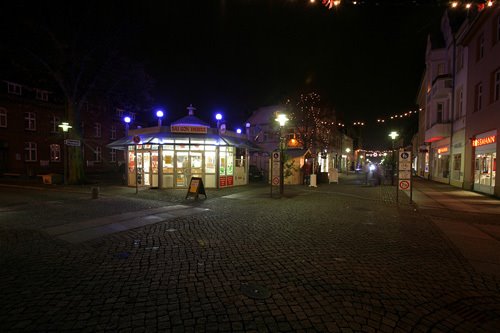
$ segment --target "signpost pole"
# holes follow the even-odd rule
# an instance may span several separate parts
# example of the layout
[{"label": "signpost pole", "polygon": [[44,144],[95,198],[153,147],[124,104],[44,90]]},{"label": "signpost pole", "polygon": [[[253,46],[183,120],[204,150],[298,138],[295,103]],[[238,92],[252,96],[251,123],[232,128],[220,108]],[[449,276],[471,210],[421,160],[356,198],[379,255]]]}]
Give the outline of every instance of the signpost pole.
[{"label": "signpost pole", "polygon": [[399,171],[399,162],[400,154],[398,150],[398,158],[396,160],[396,168],[397,172],[396,185],[396,203],[399,204]]},{"label": "signpost pole", "polygon": [[135,186],[136,184],[135,194],[138,194],[138,167],[137,162],[138,164],[137,153],[137,144],[134,145],[134,149],[135,171]]}]

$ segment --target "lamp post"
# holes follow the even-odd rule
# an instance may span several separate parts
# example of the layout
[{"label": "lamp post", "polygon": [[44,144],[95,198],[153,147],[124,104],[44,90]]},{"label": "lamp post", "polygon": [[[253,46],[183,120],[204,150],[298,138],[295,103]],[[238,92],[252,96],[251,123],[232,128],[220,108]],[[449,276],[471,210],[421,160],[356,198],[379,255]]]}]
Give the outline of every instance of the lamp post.
[{"label": "lamp post", "polygon": [[217,113],[215,117],[217,121],[217,128],[219,134],[220,128],[220,122],[222,119],[223,118],[221,113]]},{"label": "lamp post", "polygon": [[158,119],[158,127],[161,127],[162,121],[163,115],[164,117],[164,112],[161,110],[157,110],[156,113],[156,115]]},{"label": "lamp post", "polygon": [[349,169],[349,154],[351,150],[348,146],[345,150],[346,152],[346,175],[348,175]]},{"label": "lamp post", "polygon": [[280,127],[280,143],[279,147],[280,151],[280,195],[283,195],[284,189],[284,155],[283,157],[284,151],[284,145],[283,128],[288,120],[286,114],[278,114],[276,119],[275,120],[279,123]]},{"label": "lamp post", "polygon": [[[124,150],[124,163],[125,165],[122,177],[123,177],[123,185],[128,185],[128,147],[127,145],[127,149]],[[125,137],[128,137],[129,127],[130,121],[131,123],[131,119],[129,116],[125,116],[123,119],[123,120],[125,124]]]},{"label": "lamp post", "polygon": [[67,141],[67,134],[69,129],[73,127],[66,122],[61,122],[63,123],[57,126],[63,130],[64,136],[64,161],[63,159],[64,167],[64,173],[63,177],[65,186],[68,182],[67,181],[68,172],[67,163],[68,163],[67,154],[68,153],[67,144],[66,139]]},{"label": "lamp post", "polygon": [[399,135],[399,133],[395,131],[391,131],[389,134],[389,136],[392,140],[392,156],[391,167],[392,167],[391,174],[391,184],[393,187],[394,183],[394,172],[397,170],[394,170],[395,168],[396,163],[395,158],[395,151],[394,153],[395,145],[394,147],[395,140]]}]

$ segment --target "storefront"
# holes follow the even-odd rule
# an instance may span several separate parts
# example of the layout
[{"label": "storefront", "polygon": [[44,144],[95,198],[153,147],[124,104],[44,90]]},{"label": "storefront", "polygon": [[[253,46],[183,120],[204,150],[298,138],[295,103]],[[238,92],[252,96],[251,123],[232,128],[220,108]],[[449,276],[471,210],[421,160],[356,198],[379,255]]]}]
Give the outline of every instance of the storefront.
[{"label": "storefront", "polygon": [[449,182],[450,162],[450,153],[449,138],[436,143],[432,145],[432,179],[436,181],[443,182]]},{"label": "storefront", "polygon": [[496,165],[497,131],[491,131],[477,135],[472,141],[472,146],[475,158],[474,167],[474,191],[490,194],[494,194],[496,175]]},{"label": "storefront", "polygon": [[129,130],[129,136],[111,143],[108,147],[125,150],[127,155],[127,186],[136,186],[156,188],[187,188],[192,177],[202,178],[205,188],[221,188],[248,184],[248,152],[259,149],[248,141],[244,135],[228,132],[223,135],[218,134],[216,129],[212,129],[195,117],[190,115],[174,123],[169,127],[157,127]]}]

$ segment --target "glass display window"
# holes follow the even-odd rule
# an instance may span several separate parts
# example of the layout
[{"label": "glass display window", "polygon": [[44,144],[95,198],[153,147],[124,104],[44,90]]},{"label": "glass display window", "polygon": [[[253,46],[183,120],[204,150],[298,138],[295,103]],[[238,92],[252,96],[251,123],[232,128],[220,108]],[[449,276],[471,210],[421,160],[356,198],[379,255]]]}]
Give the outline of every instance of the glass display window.
[{"label": "glass display window", "polygon": [[202,153],[200,152],[191,152],[190,155],[190,160],[191,164],[190,166],[191,168],[190,173],[193,174],[201,174],[202,172]]},{"label": "glass display window", "polygon": [[158,172],[158,151],[152,151],[151,156],[151,172],[155,174],[159,173]]},{"label": "glass display window", "polygon": [[216,172],[216,153],[214,152],[205,152],[205,173],[208,174],[215,174]]},{"label": "glass display window", "polygon": [[203,145],[205,142],[205,140],[203,139],[191,139],[191,144],[194,145]]},{"label": "glass display window", "polygon": [[474,183],[482,185],[494,186],[494,183],[496,175],[496,153],[485,153],[483,154],[476,154],[475,162]]},{"label": "glass display window", "polygon": [[172,174],[174,169],[174,151],[172,150],[163,150],[162,155],[163,163],[163,173],[166,174]]},{"label": "glass display window", "polygon": [[227,154],[226,165],[227,163],[226,170],[226,174],[229,175],[233,175],[234,173],[234,155],[233,151],[228,151]]},{"label": "glass display window", "polygon": [[226,156],[225,152],[219,154],[219,175],[226,175]]}]

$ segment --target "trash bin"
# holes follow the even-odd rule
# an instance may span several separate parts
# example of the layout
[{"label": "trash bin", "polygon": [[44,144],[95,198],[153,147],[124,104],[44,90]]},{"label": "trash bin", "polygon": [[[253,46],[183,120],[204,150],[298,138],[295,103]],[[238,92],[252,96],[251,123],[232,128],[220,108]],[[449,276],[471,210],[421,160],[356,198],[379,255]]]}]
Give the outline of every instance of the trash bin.
[{"label": "trash bin", "polygon": [[99,195],[99,187],[92,187],[91,191],[92,197],[92,199],[97,199]]}]

